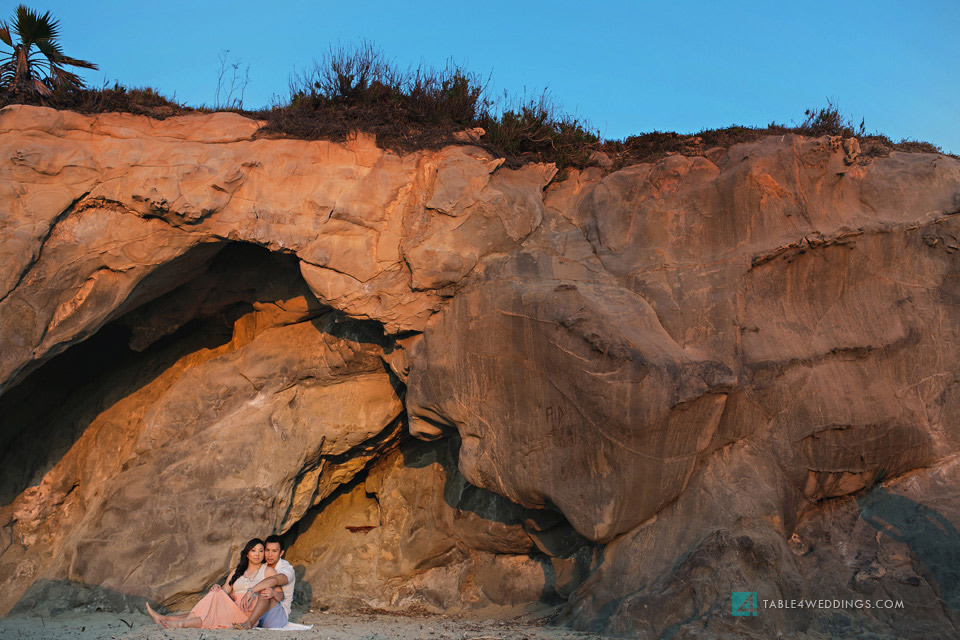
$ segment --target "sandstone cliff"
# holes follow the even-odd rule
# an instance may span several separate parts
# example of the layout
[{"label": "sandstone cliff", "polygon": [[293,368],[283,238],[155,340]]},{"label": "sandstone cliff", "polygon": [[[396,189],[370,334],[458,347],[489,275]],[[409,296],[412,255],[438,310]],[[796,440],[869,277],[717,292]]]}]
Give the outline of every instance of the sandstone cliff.
[{"label": "sandstone cliff", "polygon": [[[556,180],[552,165],[509,169],[477,147],[459,146],[398,157],[362,136],[346,144],[261,138],[258,123],[230,113],[153,120],[114,113],[91,117],[39,108],[9,107],[0,112],[0,568],[0,610],[119,605],[127,597],[181,605],[224,573],[247,537],[287,532],[301,577],[300,597],[319,605],[470,609],[557,604],[566,623],[618,634],[876,634],[906,637],[950,633],[960,625],[960,500],[958,493],[960,318],[960,160],[930,153],[860,159],[854,140],[775,137],[698,157],[673,156],[607,174],[594,168]],[[764,598],[897,598],[908,610],[769,610],[749,619],[730,616],[730,591],[756,591]]]}]

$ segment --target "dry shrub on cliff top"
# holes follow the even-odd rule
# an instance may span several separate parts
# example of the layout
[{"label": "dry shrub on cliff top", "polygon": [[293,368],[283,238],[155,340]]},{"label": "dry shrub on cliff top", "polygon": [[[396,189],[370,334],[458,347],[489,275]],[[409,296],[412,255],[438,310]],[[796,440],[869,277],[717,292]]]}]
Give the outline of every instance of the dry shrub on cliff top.
[{"label": "dry shrub on cliff top", "polygon": [[290,84],[290,101],[259,115],[269,122],[264,132],[301,138],[342,140],[355,131],[374,133],[380,144],[403,151],[421,148],[433,148],[454,142],[453,133],[464,129],[483,128],[487,133],[478,143],[496,154],[505,156],[511,166],[529,162],[554,162],[561,167],[584,165],[593,147],[600,140],[575,119],[562,114],[544,93],[541,97],[498,112],[487,94],[487,82],[451,61],[441,68],[423,67],[404,70],[397,67],[369,42],[355,46],[332,47],[321,61],[308,70],[295,75]]},{"label": "dry shrub on cliff top", "polygon": [[484,86],[479,78],[451,62],[441,69],[419,67],[411,70],[402,70],[385,58],[383,52],[366,42],[354,47],[343,46],[331,48],[320,62],[291,79],[289,101],[261,114],[269,122],[266,131],[301,138],[342,140],[355,131],[374,133],[380,143],[403,150],[437,146],[448,142],[453,131],[474,125],[487,108]]},{"label": "dry shrub on cliff top", "polygon": [[859,138],[862,152],[868,156],[884,156],[895,150],[904,152],[923,153],[942,153],[940,147],[927,142],[903,139],[896,143],[886,136],[878,133],[866,134],[864,118],[857,126],[852,119],[844,118],[834,100],[828,99],[826,107],[806,110],[804,121],[790,131],[806,136],[817,137],[827,135]]},{"label": "dry shrub on cliff top", "polygon": [[839,135],[845,137],[860,137],[865,135],[865,120],[861,120],[859,126],[855,126],[852,120],[843,116],[835,102],[828,98],[826,107],[815,109],[806,109],[805,118],[795,129],[796,133],[817,137],[825,135]]},{"label": "dry shrub on cliff top", "polygon": [[591,131],[576,118],[562,113],[545,91],[537,98],[522,102],[518,106],[504,110],[498,115],[487,114],[482,124],[486,132],[483,143],[488,149],[506,157],[509,165],[518,164],[522,161],[553,162],[559,167],[583,167],[589,164],[591,153],[599,147],[599,136]]},{"label": "dry shrub on cliff top", "polygon": [[655,131],[627,137],[621,141],[604,141],[599,149],[612,158],[615,167],[654,161],[669,154],[680,154],[688,156],[700,156],[712,148],[728,148],[736,144],[755,141],[768,136],[795,134],[813,137],[827,136],[858,137],[863,155],[867,157],[888,155],[892,151],[923,153],[943,153],[939,147],[930,143],[904,139],[895,143],[888,137],[880,133],[866,134],[864,121],[857,125],[850,119],[844,117],[835,103],[829,99],[826,107],[806,109],[804,121],[794,125],[772,123],[765,127],[734,126],[717,129],[706,129],[694,134],[683,134]]},{"label": "dry shrub on cliff top", "polygon": [[111,87],[106,85],[98,89],[57,89],[48,96],[14,96],[0,95],[0,107],[12,104],[28,104],[38,106],[46,106],[88,114],[112,112],[122,112],[143,115],[158,119],[197,111],[165,97],[151,88],[129,88],[116,83]]}]

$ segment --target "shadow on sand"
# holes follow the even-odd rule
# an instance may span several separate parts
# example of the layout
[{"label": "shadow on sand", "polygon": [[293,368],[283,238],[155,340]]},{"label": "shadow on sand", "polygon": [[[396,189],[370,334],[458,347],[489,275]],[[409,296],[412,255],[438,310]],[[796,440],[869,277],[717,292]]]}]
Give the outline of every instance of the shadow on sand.
[{"label": "shadow on sand", "polygon": [[63,579],[56,580],[40,579],[33,583],[13,607],[8,615],[13,616],[47,616],[51,617],[64,613],[78,611],[98,612],[103,611],[120,613],[129,611],[143,613],[146,598],[123,593],[104,587]]}]

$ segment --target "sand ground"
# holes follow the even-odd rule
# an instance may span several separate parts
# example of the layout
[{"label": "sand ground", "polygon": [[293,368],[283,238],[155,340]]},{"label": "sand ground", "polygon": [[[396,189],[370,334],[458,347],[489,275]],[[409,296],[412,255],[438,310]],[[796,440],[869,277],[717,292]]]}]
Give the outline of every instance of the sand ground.
[{"label": "sand ground", "polygon": [[153,624],[145,614],[80,613],[60,615],[52,618],[28,617],[11,617],[0,619],[0,639],[23,640],[239,640],[250,637],[271,640],[300,639],[311,640],[600,640],[603,636],[547,625],[540,619],[528,617],[505,619],[474,620],[439,616],[404,616],[379,613],[348,614],[309,612],[299,617],[296,622],[313,625],[312,630],[292,632],[257,630],[249,631],[219,630],[165,630]]}]

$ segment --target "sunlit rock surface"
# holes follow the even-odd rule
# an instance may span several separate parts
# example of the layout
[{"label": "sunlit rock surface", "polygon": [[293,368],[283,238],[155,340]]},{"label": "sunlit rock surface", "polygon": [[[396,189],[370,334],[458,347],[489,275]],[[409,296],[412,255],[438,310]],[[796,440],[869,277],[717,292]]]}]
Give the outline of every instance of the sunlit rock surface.
[{"label": "sunlit rock surface", "polygon": [[[960,500],[958,493],[960,327],[960,160],[930,153],[853,158],[851,141],[775,136],[704,157],[674,156],[608,173],[596,168],[558,176],[551,165],[509,169],[481,148],[461,146],[397,156],[362,136],[343,144],[262,138],[256,122],[228,113],[155,120],[119,114],[86,116],[40,108],[7,107],[0,120],[0,611],[125,605],[137,598],[180,606],[225,574],[247,537],[283,533],[301,574],[300,601],[327,606],[425,607],[445,611],[556,607],[564,623],[616,634],[769,636],[773,633],[921,637],[955,633],[960,619]],[[730,591],[757,591],[761,599],[893,598],[913,609],[771,610],[749,618],[731,616]]]}]

